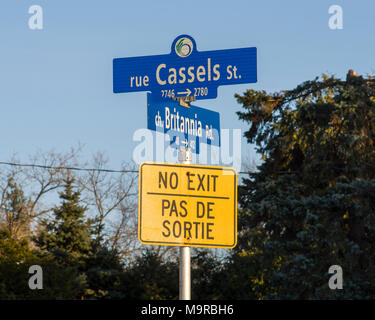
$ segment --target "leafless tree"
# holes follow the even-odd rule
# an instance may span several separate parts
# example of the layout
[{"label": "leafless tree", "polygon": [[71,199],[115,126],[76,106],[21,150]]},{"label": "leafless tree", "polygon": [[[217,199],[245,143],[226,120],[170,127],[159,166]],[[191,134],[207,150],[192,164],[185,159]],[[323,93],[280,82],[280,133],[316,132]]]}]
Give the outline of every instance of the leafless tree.
[{"label": "leafless tree", "polygon": [[[87,214],[94,222],[93,234],[96,240],[119,252],[124,261],[133,262],[135,257],[147,248],[155,251],[158,255],[168,259],[177,258],[178,252],[175,248],[167,246],[144,246],[138,240],[137,232],[138,208],[138,176],[135,165],[124,163],[117,172],[113,172],[107,168],[108,160],[104,153],[98,152],[93,157],[91,163],[80,163],[79,158],[83,146],[79,146],[63,153],[53,151],[45,152],[39,151],[29,158],[28,162],[21,165],[20,160],[14,155],[9,162],[10,166],[2,166],[0,172],[0,229],[7,229],[13,237],[19,239],[26,238],[30,239],[38,233],[43,224],[38,223],[43,219],[49,219],[58,201],[58,192],[63,185],[68,174],[74,175],[77,187],[81,193],[81,200],[88,209]],[[19,208],[15,210],[9,206],[10,197],[12,193],[12,183],[21,190],[25,200]]]},{"label": "leafless tree", "polygon": [[120,254],[123,258],[128,257],[140,248],[137,239],[137,174],[133,172],[128,172],[135,169],[131,165],[124,163],[119,171],[123,172],[111,173],[107,171],[108,158],[103,153],[99,152],[94,155],[91,166],[92,170],[79,177],[78,181],[82,189],[83,199],[86,203],[94,217],[95,224],[94,235],[97,241],[103,240],[113,249],[117,249]]},{"label": "leafless tree", "polygon": [[[54,151],[44,152],[38,151],[35,155],[31,156],[28,163],[20,165],[20,162],[14,154],[9,161],[10,166],[4,166],[0,172],[0,227],[8,230],[16,239],[26,238],[30,238],[37,221],[53,210],[54,205],[45,201],[48,195],[57,190],[63,184],[63,179],[67,172],[64,168],[75,165],[77,156],[80,151],[81,145],[76,148],[72,148],[68,153],[58,153]],[[24,207],[15,210],[19,212],[10,212],[9,204],[12,183],[19,187],[25,198]]]}]

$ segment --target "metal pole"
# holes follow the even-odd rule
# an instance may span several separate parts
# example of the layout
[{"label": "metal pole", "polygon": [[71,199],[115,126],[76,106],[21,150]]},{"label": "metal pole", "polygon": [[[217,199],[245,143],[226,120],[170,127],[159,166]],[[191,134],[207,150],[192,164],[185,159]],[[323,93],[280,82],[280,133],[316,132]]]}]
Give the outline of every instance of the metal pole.
[{"label": "metal pole", "polygon": [[[191,300],[191,252],[190,247],[182,246],[184,247],[180,247],[179,276],[179,300]],[[192,160],[192,152],[187,148],[179,148],[178,158],[180,163],[191,164]]]},{"label": "metal pole", "polygon": [[187,247],[183,246],[185,247],[180,247],[180,253],[179,276],[179,300],[190,300],[191,298],[191,264],[190,266],[191,258],[191,254],[190,247]]}]

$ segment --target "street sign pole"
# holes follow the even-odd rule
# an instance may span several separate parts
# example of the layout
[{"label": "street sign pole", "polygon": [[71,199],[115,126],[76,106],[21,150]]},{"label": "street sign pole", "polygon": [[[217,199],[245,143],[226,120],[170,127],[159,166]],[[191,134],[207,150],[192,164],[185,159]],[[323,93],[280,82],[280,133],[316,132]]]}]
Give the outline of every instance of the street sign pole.
[{"label": "street sign pole", "polygon": [[183,246],[185,247],[180,247],[180,253],[179,276],[179,300],[191,300],[191,252],[190,247],[187,247]]},{"label": "street sign pole", "polygon": [[[187,246],[179,247],[179,255],[180,259],[179,264],[179,300],[191,300],[191,248]],[[179,162],[185,164],[192,164],[192,153],[190,149],[182,146],[179,150],[178,157]],[[190,102],[180,98],[178,99],[181,106],[189,108],[190,106]]]},{"label": "street sign pole", "polygon": [[[144,244],[180,245],[179,279],[179,300],[191,300],[191,247],[215,247],[234,248],[237,241],[237,174],[233,168],[192,165],[192,152],[199,154],[200,137],[205,139],[206,143],[220,148],[220,118],[219,113],[190,105],[191,101],[216,98],[218,86],[257,82],[257,51],[256,47],[198,52],[194,38],[188,35],[180,35],[173,41],[170,54],[113,59],[113,93],[144,91],[152,92],[148,96],[148,129],[158,131],[161,127],[163,132],[171,137],[171,146],[179,148],[178,157],[179,164],[153,164],[143,163],[140,167],[138,226],[139,241]],[[177,194],[178,178],[183,171],[184,176],[180,176],[180,185]],[[155,169],[159,170],[157,175],[149,173]],[[159,211],[161,215],[152,214]]]},{"label": "street sign pole", "polygon": [[[180,259],[179,264],[179,300],[191,300],[191,248],[187,246],[182,246],[179,250],[179,255]],[[190,149],[182,146],[179,150],[178,157],[179,162],[185,164],[192,164],[192,153]]]}]

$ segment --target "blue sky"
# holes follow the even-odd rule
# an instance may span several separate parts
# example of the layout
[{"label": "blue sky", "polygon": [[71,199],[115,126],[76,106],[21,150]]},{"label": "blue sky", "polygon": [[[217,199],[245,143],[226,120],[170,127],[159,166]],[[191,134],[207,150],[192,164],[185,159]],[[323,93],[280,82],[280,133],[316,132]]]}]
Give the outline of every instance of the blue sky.
[{"label": "blue sky", "polygon": [[[21,160],[27,161],[27,156],[38,150],[66,151],[79,142],[85,145],[84,154],[88,158],[97,151],[105,151],[110,160],[110,167],[116,169],[123,160],[129,161],[136,143],[131,139],[135,130],[146,127],[146,92],[117,94],[112,93],[112,58],[164,54],[169,53],[172,41],[180,34],[188,34],[196,40],[198,51],[251,47],[255,46],[258,50],[258,83],[219,87],[217,99],[197,101],[193,105],[221,112],[221,128],[240,128],[246,131],[247,125],[239,121],[235,112],[242,108],[234,98],[234,93],[242,93],[248,88],[271,91],[291,89],[303,81],[311,79],[325,72],[344,78],[349,68],[363,74],[375,74],[375,44],[374,40],[375,20],[375,2],[370,0],[354,1],[333,0],[303,1],[299,0],[229,1],[144,1],[100,1],[2,0],[0,12],[0,161],[8,160],[13,153],[17,153]],[[342,30],[331,30],[328,26],[328,7],[334,4],[342,6],[344,17]],[[29,30],[29,7],[36,4],[43,8],[43,30]],[[253,147],[243,141],[242,150],[243,157],[254,157]]]}]

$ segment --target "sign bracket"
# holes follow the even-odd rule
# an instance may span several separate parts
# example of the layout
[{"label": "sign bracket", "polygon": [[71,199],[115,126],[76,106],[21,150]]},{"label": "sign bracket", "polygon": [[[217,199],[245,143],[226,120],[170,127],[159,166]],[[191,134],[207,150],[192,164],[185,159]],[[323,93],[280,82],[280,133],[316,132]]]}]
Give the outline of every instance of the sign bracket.
[{"label": "sign bracket", "polygon": [[183,107],[190,108],[190,103],[197,100],[196,99],[195,96],[186,96],[182,97],[173,97],[172,99],[179,102],[179,105]]}]

